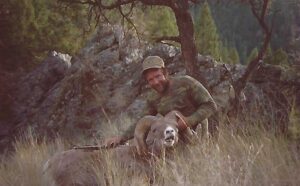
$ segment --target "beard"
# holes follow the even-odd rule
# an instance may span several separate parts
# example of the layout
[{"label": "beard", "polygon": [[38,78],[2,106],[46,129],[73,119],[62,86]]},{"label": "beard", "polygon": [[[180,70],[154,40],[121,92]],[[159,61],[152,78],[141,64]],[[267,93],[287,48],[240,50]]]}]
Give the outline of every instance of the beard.
[{"label": "beard", "polygon": [[151,86],[151,88],[152,88],[157,91],[157,92],[161,94],[165,92],[168,88],[169,84],[169,81],[167,80],[162,80],[164,81],[160,81],[160,82],[156,84]]}]

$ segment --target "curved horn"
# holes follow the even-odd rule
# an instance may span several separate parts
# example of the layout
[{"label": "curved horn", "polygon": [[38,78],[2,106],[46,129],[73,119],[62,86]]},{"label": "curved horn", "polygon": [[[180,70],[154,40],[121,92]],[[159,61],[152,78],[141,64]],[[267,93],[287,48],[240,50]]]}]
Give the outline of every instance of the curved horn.
[{"label": "curved horn", "polygon": [[[180,132],[181,140],[182,140],[186,143],[191,144],[195,144],[195,141],[197,137],[197,134],[189,127],[186,128],[186,129]],[[184,118],[186,118],[178,111],[175,110],[171,111],[167,114],[166,114],[165,118],[172,119],[170,120],[174,120],[178,123],[179,119],[180,120],[187,126],[188,126]]]},{"label": "curved horn", "polygon": [[153,122],[154,123],[157,119],[157,117],[155,116],[146,116],[142,118],[141,118],[137,123],[134,133],[134,138],[136,143],[138,154],[141,155],[147,152],[147,147],[145,142],[146,136]]},{"label": "curved horn", "polygon": [[175,121],[182,120],[182,123],[183,121],[186,125],[185,119],[183,118],[185,118],[180,112],[176,110],[173,110],[171,111],[165,115],[165,118],[167,118]]}]

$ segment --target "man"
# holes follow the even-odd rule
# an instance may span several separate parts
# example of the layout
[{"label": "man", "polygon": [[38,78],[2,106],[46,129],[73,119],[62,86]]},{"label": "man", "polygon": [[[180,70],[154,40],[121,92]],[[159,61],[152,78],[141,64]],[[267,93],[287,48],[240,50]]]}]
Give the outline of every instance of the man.
[{"label": "man", "polygon": [[[188,126],[195,130],[198,124],[202,122],[207,122],[207,118],[213,114],[217,109],[215,102],[209,93],[201,83],[189,76],[169,77],[163,61],[159,56],[148,56],[143,62],[143,67],[142,74],[152,89],[146,97],[147,101],[147,106],[144,111],[144,115],[153,115],[160,114],[164,115],[173,110],[179,110],[185,117],[184,119],[187,123],[181,122],[178,123],[179,132],[185,130]],[[104,144],[111,147],[125,142],[133,137],[135,125],[133,125],[121,136],[115,137],[105,140]]]}]

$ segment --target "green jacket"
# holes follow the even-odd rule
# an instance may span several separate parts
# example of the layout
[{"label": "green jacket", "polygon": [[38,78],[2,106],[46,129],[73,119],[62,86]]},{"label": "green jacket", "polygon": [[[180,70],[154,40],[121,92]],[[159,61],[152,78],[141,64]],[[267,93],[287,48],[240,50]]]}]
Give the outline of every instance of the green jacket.
[{"label": "green jacket", "polygon": [[[162,95],[158,93],[154,90],[149,91],[145,96],[147,104],[143,111],[143,115],[153,115],[160,114],[164,115],[173,110],[177,110],[181,112],[186,118],[187,123],[190,127],[195,128],[200,122],[209,117],[218,109],[212,97],[207,90],[202,84],[193,78],[189,76],[179,76],[177,77],[170,77],[170,82],[166,92]],[[135,125],[133,125],[125,132],[124,136],[131,137],[133,136]]]}]

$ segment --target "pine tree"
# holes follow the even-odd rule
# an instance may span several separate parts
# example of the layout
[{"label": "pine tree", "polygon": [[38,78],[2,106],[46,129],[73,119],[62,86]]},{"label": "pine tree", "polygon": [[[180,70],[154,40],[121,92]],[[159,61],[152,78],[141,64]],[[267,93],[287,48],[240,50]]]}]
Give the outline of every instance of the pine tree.
[{"label": "pine tree", "polygon": [[218,33],[217,32],[217,28],[216,26],[210,10],[209,4],[206,1],[201,8],[200,13],[201,11],[200,17],[196,24],[195,28],[196,32],[196,43],[198,50],[199,53],[203,55],[210,55],[219,60],[221,56],[220,51],[220,46],[221,46]]},{"label": "pine tree", "polygon": [[220,53],[221,58],[220,56],[221,59],[219,60],[224,63],[228,63],[229,61],[229,54],[228,47],[227,46],[222,44],[221,46]]},{"label": "pine tree", "polygon": [[236,48],[235,47],[231,47],[229,50],[229,64],[238,64],[240,61],[239,55]]},{"label": "pine tree", "polygon": [[149,16],[151,21],[148,28],[150,33],[154,36],[173,36],[178,35],[178,33],[175,18],[172,12],[172,11],[167,8],[163,7],[159,7],[161,8],[156,8],[154,11],[153,9],[149,12]]},{"label": "pine tree", "polygon": [[55,1],[39,0],[8,0],[6,3],[7,9],[11,12],[11,16],[6,21],[7,23],[1,33],[5,39],[3,41],[4,51],[9,51],[10,55],[1,56],[6,59],[5,60],[10,62],[10,66],[20,66],[30,67],[35,62],[37,62],[44,58],[45,54],[51,50],[56,50],[70,54],[74,54],[82,45],[84,40],[83,33],[87,21],[86,16],[87,11],[82,6],[72,5],[67,9],[62,9]]},{"label": "pine tree", "polygon": [[258,49],[257,48],[253,48],[251,52],[250,53],[250,54],[247,59],[246,61],[246,65],[250,63],[254,58],[255,60],[255,56],[256,58],[258,54]]},{"label": "pine tree", "polygon": [[283,66],[287,66],[289,65],[288,60],[288,54],[281,48],[277,50],[276,50],[273,55],[274,57],[274,58],[275,63],[279,63],[278,64]]},{"label": "pine tree", "polygon": [[173,13],[169,8],[165,7],[159,7],[153,6],[155,7],[146,8],[142,10],[138,9],[136,9],[133,18],[138,31],[140,32],[139,34],[149,40],[150,40],[157,37],[168,36],[176,36],[178,35],[178,31],[174,14]]},{"label": "pine tree", "polygon": [[273,52],[271,47],[270,44],[269,44],[266,51],[264,59],[265,64],[266,63],[271,64],[273,60]]},{"label": "pine tree", "polygon": [[288,66],[288,56],[286,52],[281,48],[277,50],[273,53],[273,55],[265,62],[267,63],[275,65]]}]

